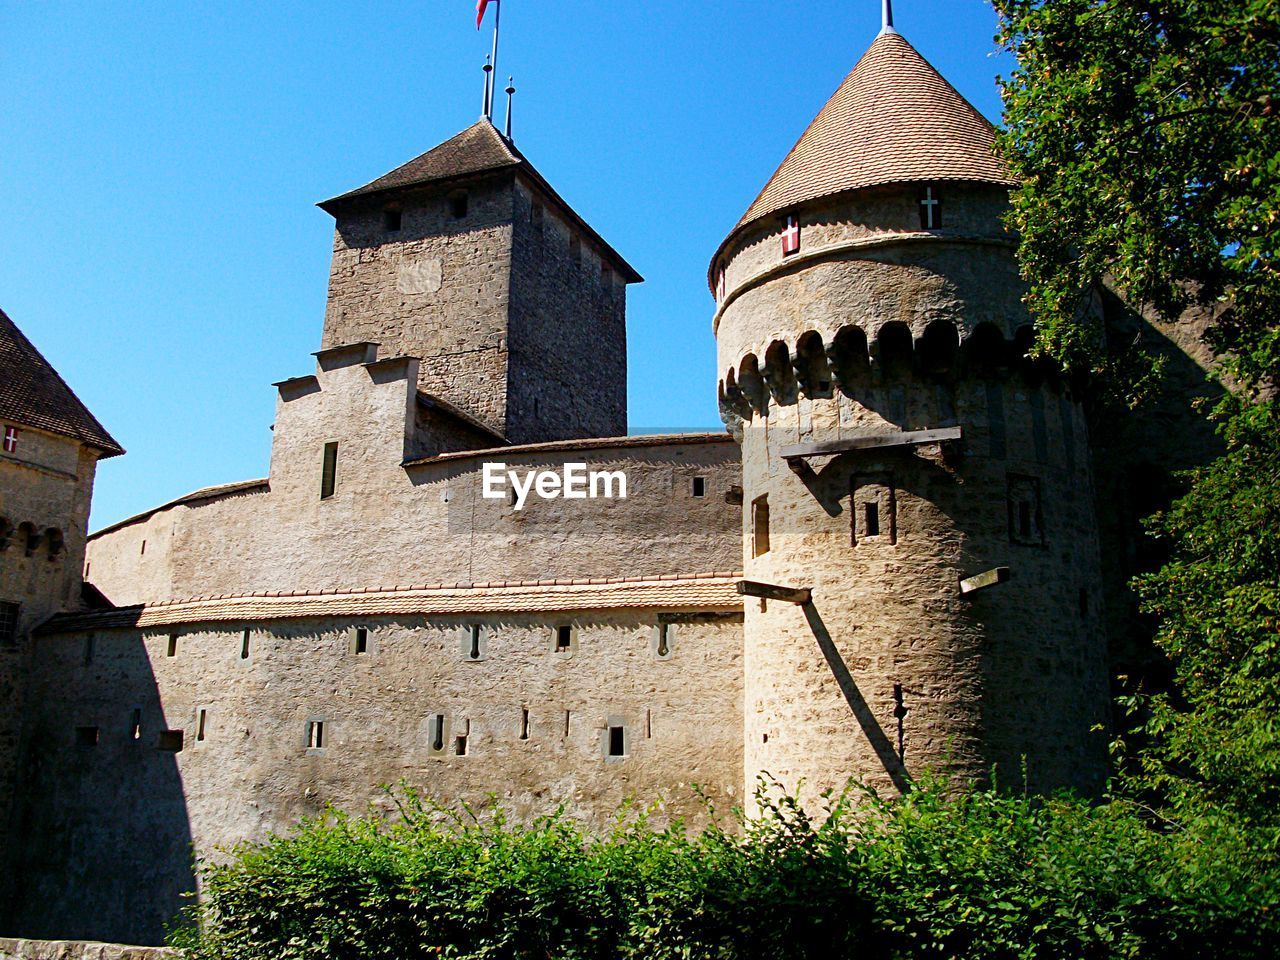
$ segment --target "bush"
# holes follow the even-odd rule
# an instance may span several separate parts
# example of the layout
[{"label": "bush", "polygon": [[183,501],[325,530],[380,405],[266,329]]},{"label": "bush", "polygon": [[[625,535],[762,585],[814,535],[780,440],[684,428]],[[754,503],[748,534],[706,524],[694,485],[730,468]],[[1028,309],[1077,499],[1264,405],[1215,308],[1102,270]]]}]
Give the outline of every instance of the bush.
[{"label": "bush", "polygon": [[1120,801],[1094,806],[1066,798],[1047,801],[989,791],[959,794],[927,782],[902,800],[887,801],[858,789],[830,799],[822,817],[811,817],[790,797],[759,790],[760,814],[688,834],[677,825],[659,830],[643,812],[625,809],[607,837],[589,836],[562,813],[525,825],[510,824],[499,807],[452,813],[401,788],[399,817],[353,817],[337,812],[304,823],[291,835],[237,848],[225,863],[203,865],[204,900],[172,940],[194,960],[497,958],[875,958],[1238,958],[1272,956],[1277,938],[1277,875],[1258,871],[1246,834],[1223,833],[1224,826],[1165,828],[1135,805]]}]

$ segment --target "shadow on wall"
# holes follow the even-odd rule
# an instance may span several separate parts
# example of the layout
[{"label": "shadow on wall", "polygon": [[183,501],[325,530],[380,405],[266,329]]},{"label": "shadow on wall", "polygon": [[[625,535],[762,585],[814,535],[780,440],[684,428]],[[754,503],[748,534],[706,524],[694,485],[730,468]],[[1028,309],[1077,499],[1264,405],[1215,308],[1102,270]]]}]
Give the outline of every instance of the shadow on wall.
[{"label": "shadow on wall", "polygon": [[33,687],[20,777],[16,892],[6,918],[7,931],[32,939],[81,939],[148,945],[163,944],[166,930],[188,901],[184,895],[195,889],[191,833],[176,753],[197,736],[185,718],[164,718],[159,692],[144,643],[133,630],[37,637],[32,663]]},{"label": "shadow on wall", "polygon": [[815,606],[811,600],[802,605],[803,612],[813,634],[844,697],[870,745],[896,788],[904,794],[910,790],[911,784],[899,749],[880,726],[871,708],[862,694]]}]

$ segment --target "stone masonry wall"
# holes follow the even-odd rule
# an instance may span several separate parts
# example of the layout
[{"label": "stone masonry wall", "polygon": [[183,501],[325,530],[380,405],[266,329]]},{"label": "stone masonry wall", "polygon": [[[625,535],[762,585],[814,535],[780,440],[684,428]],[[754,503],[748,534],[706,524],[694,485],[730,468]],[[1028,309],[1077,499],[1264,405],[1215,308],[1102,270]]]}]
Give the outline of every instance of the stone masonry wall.
[{"label": "stone masonry wall", "polygon": [[[1030,788],[1096,790],[1106,766],[1102,740],[1090,728],[1107,720],[1106,661],[1097,532],[1085,423],[1078,400],[1042,369],[1020,360],[1015,334],[1027,323],[1012,249],[998,222],[1003,200],[997,191],[943,186],[947,228],[920,232],[912,188],[877,190],[802,212],[802,251],[784,260],[776,225],[756,227],[727,249],[727,292],[717,317],[722,399],[728,422],[743,436],[744,562],[748,578],[814,588],[810,605],[746,603],[744,747],[747,781],[765,770],[792,787],[804,777],[809,798],[853,775],[892,790],[929,766],[980,782],[995,762],[1006,781],[1019,777],[1026,756]],[[780,453],[785,445],[958,425],[964,441],[810,458],[808,471],[791,469]],[[962,598],[959,579],[1008,565],[1012,581]],[[755,502],[768,506],[769,549],[757,557],[753,539],[764,522]]]},{"label": "stone masonry wall", "polygon": [[81,941],[47,941],[0,938],[0,960],[166,960],[176,957],[175,951],[165,949]]},{"label": "stone masonry wall", "polygon": [[[516,449],[438,459],[407,467],[401,465],[417,416],[410,408],[414,385],[409,366],[355,364],[321,372],[318,379],[284,387],[275,425],[270,485],[166,508],[95,537],[90,544],[90,578],[115,604],[251,592],[611,576],[639,577],[738,569],[738,506],[725,499],[740,482],[739,450],[727,437],[676,438],[658,445],[598,444],[586,448]],[[571,461],[586,462],[591,470],[625,470],[628,481],[627,499],[541,500],[533,496],[521,512],[508,501],[482,498],[483,464],[498,461],[522,473],[535,468],[559,469]],[[333,498],[319,498],[323,452],[327,442],[338,442],[337,486]],[[704,496],[693,496],[693,477],[704,478]]]},{"label": "stone masonry wall", "polygon": [[418,191],[401,200],[401,228],[394,232],[386,230],[383,203],[357,202],[344,207],[337,220],[322,347],[329,348],[364,341],[380,343],[383,358],[404,355],[420,357],[419,387],[460,407],[501,431],[506,425],[508,314],[512,232],[512,179],[510,175],[467,184],[467,215],[455,219],[450,209],[448,189]]},{"label": "stone masonry wall", "polygon": [[[741,621],[731,611],[641,610],[498,616],[338,618],[41,636],[33,662],[32,734],[27,759],[28,795],[19,875],[25,879],[13,926],[30,936],[86,937],[156,944],[194,883],[189,850],[217,856],[214,848],[282,831],[331,802],[349,811],[393,810],[381,786],[405,781],[440,799],[482,804],[491,793],[519,817],[549,813],[565,801],[571,816],[603,829],[624,799],[665,800],[658,819],[680,815],[700,824],[703,811],[690,786],[696,782],[723,806],[741,800]],[[574,642],[566,654],[554,650],[555,627],[570,625]],[[609,756],[609,726],[624,727],[624,756]],[[667,655],[660,656],[655,632],[661,618],[670,620]],[[323,722],[322,743],[310,747],[308,723]],[[471,625],[481,627],[479,657],[471,657]],[[355,627],[367,629],[364,652],[358,652]]]},{"label": "stone masonry wall", "polygon": [[509,402],[520,426],[509,435],[514,442],[622,435],[627,430],[627,347],[625,322],[626,284],[604,253],[537,190],[518,181],[515,195],[512,256],[511,313],[511,355],[509,369]]},{"label": "stone masonry wall", "polygon": [[[0,643],[0,697],[6,706],[0,713],[0,836],[10,837],[14,795],[28,789],[18,768],[30,654],[30,630],[55,613],[78,609],[87,523],[97,456],[77,442],[23,426],[16,452],[0,454],[0,538],[8,540],[0,550],[0,601],[20,606],[14,643]],[[11,844],[0,846],[0,918],[12,887]],[[29,525],[39,534],[30,551],[24,525]]]}]

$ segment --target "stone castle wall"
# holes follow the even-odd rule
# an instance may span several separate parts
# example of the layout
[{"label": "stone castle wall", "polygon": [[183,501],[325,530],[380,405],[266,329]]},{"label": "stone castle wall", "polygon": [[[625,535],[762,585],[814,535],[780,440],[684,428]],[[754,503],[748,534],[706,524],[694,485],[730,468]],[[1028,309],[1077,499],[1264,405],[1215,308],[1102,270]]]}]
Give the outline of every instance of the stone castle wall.
[{"label": "stone castle wall", "polygon": [[625,321],[626,284],[599,249],[540,192],[520,182],[516,190],[511,291],[511,357],[509,367],[509,401],[529,428],[510,438],[516,441],[621,435],[627,431],[627,345]]},{"label": "stone castle wall", "polygon": [[[853,774],[891,790],[930,766],[978,782],[997,764],[1004,780],[1018,779],[1025,755],[1032,789],[1096,789],[1105,768],[1101,739],[1089,729],[1106,720],[1107,687],[1097,534],[1085,420],[1069,387],[1019,359],[1027,322],[1011,247],[999,230],[1000,192],[957,187],[947,192],[948,229],[927,234],[919,232],[914,189],[882,190],[802,214],[802,252],[784,261],[776,227],[768,223],[727,250],[727,293],[717,320],[723,402],[727,420],[743,438],[745,571],[749,579],[814,588],[811,605],[747,602],[744,705],[746,778],[765,770],[792,786],[803,776],[811,796]],[[781,456],[787,445],[948,426],[962,428],[961,442],[867,450],[791,462]],[[962,598],[958,580],[998,566],[1011,568],[1011,582]],[[759,557],[752,545],[763,515],[754,505],[767,506],[769,546]],[[1023,503],[1028,504],[1028,530],[1019,529]]]},{"label": "stone castle wall", "polygon": [[[658,820],[679,815],[701,823],[702,809],[691,788],[696,782],[723,806],[741,800],[741,620],[731,601],[715,609],[564,610],[544,613],[347,617],[68,632],[40,638],[34,659],[28,798],[57,798],[27,805],[19,836],[25,838],[19,872],[24,879],[13,927],[30,936],[87,937],[156,944],[194,883],[189,849],[216,856],[215,848],[288,830],[299,817],[321,813],[328,802],[350,811],[393,808],[381,785],[404,781],[441,800],[483,804],[491,793],[517,816],[545,815],[566,801],[570,815],[602,830],[623,801],[666,799]],[[623,728],[623,756],[610,756],[610,726]],[[309,746],[309,723],[323,722],[321,747]],[[559,626],[572,628],[571,647],[556,651]],[[664,651],[656,643],[660,622],[668,623]],[[181,751],[175,751],[172,731],[182,731]],[[354,633],[365,629],[363,652]]]},{"label": "stone castle wall", "polygon": [[[53,614],[80,606],[80,572],[85,553],[85,539],[97,454],[75,441],[20,425],[22,430],[15,453],[0,453],[0,602],[18,605],[19,612],[13,642],[0,642],[0,695],[7,706],[0,713],[0,829],[7,835],[14,815],[13,800],[18,791],[26,791],[18,761],[29,689],[25,680],[31,655],[30,630]],[[7,843],[0,851],[0,904],[4,903],[15,879],[10,864],[11,847]]]},{"label": "stone castle wall", "polygon": [[500,430],[505,427],[508,338],[507,328],[512,234],[512,183],[510,175],[467,185],[467,215],[457,218],[451,213],[448,190],[426,191],[401,204],[401,229],[388,231],[382,203],[363,201],[346,206],[337,221],[322,344],[325,349],[366,341],[380,343],[382,357],[410,355],[423,360],[419,373],[420,388],[450,401]]},{"label": "stone castle wall", "polygon": [[[269,485],[238,487],[159,510],[95,536],[90,542],[89,579],[116,604],[267,591],[300,591],[422,584],[619,576],[643,577],[737,569],[739,507],[726,499],[741,481],[737,446],[724,436],[677,438],[655,442],[641,438],[438,456],[405,467],[406,451],[413,445],[415,380],[412,363],[354,362],[282,384],[274,433]],[[629,483],[627,499],[530,500],[520,512],[508,501],[482,497],[484,463],[501,461],[513,470],[560,469],[566,461],[585,462],[591,470],[623,470]],[[338,443],[336,488],[332,498],[320,498],[324,447]],[[703,478],[704,496],[693,496],[693,477]]]}]

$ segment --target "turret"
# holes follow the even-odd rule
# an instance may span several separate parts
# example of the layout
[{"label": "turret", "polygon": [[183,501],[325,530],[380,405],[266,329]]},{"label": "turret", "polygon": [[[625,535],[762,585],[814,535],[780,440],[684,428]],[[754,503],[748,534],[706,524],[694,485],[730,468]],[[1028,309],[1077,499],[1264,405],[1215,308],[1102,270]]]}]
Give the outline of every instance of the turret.
[{"label": "turret", "polygon": [[983,782],[995,764],[1004,783],[1020,780],[1024,758],[1031,788],[1096,790],[1104,771],[1103,742],[1092,728],[1106,720],[1107,690],[1097,537],[1085,422],[1070,383],[1025,355],[1032,335],[1011,238],[1001,223],[1012,183],[994,149],[995,129],[889,23],[828,102],[717,252],[711,264],[723,418],[741,441],[744,467],[744,568],[749,582],[810,590],[811,600],[749,599],[745,624],[745,773],[748,784],[765,771],[791,787],[803,779],[807,797],[854,777],[900,791],[928,767],[965,783]]}]

